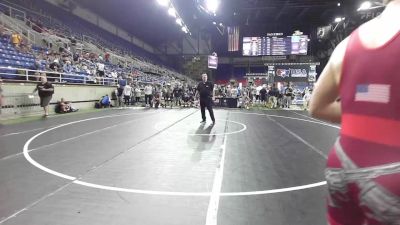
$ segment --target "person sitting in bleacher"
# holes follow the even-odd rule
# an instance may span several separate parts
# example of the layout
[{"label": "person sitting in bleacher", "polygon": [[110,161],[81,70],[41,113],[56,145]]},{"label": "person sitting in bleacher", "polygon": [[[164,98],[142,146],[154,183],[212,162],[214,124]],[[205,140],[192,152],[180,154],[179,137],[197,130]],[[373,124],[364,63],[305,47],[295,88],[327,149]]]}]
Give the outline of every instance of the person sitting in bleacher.
[{"label": "person sitting in bleacher", "polygon": [[73,66],[72,68],[71,63],[70,61],[66,61],[66,62],[63,67],[63,72],[69,74],[73,72]]},{"label": "person sitting in bleacher", "polygon": [[15,48],[19,48],[20,46],[20,44],[22,40],[22,38],[18,33],[14,32],[11,36],[11,42],[14,46]]}]

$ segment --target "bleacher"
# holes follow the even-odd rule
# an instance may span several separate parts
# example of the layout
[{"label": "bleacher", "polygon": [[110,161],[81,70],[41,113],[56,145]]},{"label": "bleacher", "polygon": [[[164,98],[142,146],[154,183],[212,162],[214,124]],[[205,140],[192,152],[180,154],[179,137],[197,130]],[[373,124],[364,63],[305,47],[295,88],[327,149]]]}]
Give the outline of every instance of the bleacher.
[{"label": "bleacher", "polygon": [[[9,4],[16,8],[18,12],[24,11],[26,17],[29,18],[29,22],[34,24],[34,21],[39,21],[45,32],[40,35],[46,35],[46,31],[54,32],[58,35],[50,34],[46,40],[52,41],[53,37],[69,41],[73,38],[78,41],[83,41],[84,46],[89,46],[91,43],[97,51],[103,53],[107,52],[128,63],[122,69],[114,59],[114,62],[105,62],[105,60],[97,60],[86,63],[89,70],[92,71],[96,69],[96,63],[99,62],[105,64],[105,72],[108,79],[97,82],[99,84],[115,84],[116,75],[126,77],[130,74],[134,74],[134,80],[141,83],[160,83],[158,84],[179,82],[182,80],[191,81],[190,79],[174,71],[167,66],[161,64],[160,60],[155,56],[136,46],[81,19],[73,16],[67,12],[55,6],[45,2],[41,2],[32,6],[26,5],[20,6],[17,4],[23,4],[25,0],[17,0],[11,3],[6,0],[0,0],[3,7],[0,6],[1,11],[8,11],[3,8]],[[33,54],[26,54],[18,52],[10,43],[9,37],[1,37],[0,62],[0,76],[4,79],[8,79],[29,80],[28,75],[33,76],[32,71],[26,71],[37,69],[35,65],[35,59],[40,65],[40,70],[46,70],[49,63],[38,58],[42,51],[46,52],[52,50],[39,46],[32,46],[32,50]],[[64,73],[50,72],[49,73],[59,74],[59,79],[55,79],[56,82],[79,83],[95,83],[97,80],[86,71],[79,68],[73,64],[72,70],[64,71]],[[47,15],[43,15],[38,11],[38,7],[52,13],[57,19],[51,18]],[[90,42],[85,42],[85,37],[89,37]],[[26,73],[26,78],[22,76]],[[32,7],[28,9],[25,7]]]},{"label": "bleacher", "polygon": [[[34,55],[18,52],[10,42],[9,37],[1,37],[0,40],[0,67],[21,68],[33,69],[35,61],[35,59]],[[15,75],[17,70],[13,69],[0,69],[0,73],[2,78],[5,79],[17,79],[19,78]]]}]

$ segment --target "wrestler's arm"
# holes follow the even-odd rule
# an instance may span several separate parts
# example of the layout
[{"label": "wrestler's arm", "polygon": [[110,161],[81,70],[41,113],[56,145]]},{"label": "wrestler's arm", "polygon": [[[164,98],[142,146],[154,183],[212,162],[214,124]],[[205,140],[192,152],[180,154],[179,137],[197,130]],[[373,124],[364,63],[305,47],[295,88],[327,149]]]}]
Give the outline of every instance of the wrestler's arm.
[{"label": "wrestler's arm", "polygon": [[310,113],[313,117],[327,121],[337,123],[341,123],[341,104],[338,100],[340,96],[339,95],[339,89],[340,79],[342,71],[342,66],[348,42],[348,38],[339,44],[333,53],[327,65],[323,71],[315,86],[310,102]]}]

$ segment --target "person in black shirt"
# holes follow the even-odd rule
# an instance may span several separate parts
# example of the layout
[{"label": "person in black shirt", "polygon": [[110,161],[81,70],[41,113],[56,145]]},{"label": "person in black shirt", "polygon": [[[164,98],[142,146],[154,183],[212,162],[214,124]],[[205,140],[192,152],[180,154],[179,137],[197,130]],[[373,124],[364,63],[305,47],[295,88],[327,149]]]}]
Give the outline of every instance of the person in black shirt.
[{"label": "person in black shirt", "polygon": [[180,85],[176,85],[176,86],[173,91],[174,100],[175,104],[175,106],[179,106],[177,105],[181,106],[182,91],[181,87],[178,86]]},{"label": "person in black shirt", "polygon": [[212,107],[213,89],[213,84],[209,81],[207,81],[207,74],[202,74],[202,82],[199,83],[197,87],[197,93],[200,97],[200,105],[201,109],[202,119],[201,123],[205,123],[206,121],[205,108],[207,107],[208,110],[214,126],[215,122],[215,119]]},{"label": "person in black shirt", "polygon": [[267,91],[265,87],[263,86],[264,87],[260,90],[259,94],[260,92],[260,96],[261,102],[262,104],[266,105]]},{"label": "person in black shirt", "polygon": [[274,83],[269,93],[270,97],[270,102],[271,108],[275,109],[276,107],[277,109],[279,92],[278,88],[277,88],[275,83]]},{"label": "person in black shirt", "polygon": [[49,104],[54,93],[54,88],[52,84],[48,82],[47,83],[47,78],[46,76],[42,76],[41,79],[41,83],[38,83],[33,93],[35,93],[37,90],[40,98],[40,104],[44,109],[45,115],[47,118],[48,114]]},{"label": "person in black shirt", "polygon": [[292,103],[293,92],[293,88],[291,87],[290,83],[288,83],[286,88],[284,92],[285,96],[284,97],[284,107],[290,108],[290,107]]}]

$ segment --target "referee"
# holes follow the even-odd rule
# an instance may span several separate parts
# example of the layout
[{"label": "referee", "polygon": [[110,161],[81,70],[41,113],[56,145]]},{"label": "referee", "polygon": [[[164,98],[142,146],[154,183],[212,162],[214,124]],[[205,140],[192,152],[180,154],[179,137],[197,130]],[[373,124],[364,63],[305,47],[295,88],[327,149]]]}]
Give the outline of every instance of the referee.
[{"label": "referee", "polygon": [[209,81],[207,81],[207,74],[202,74],[202,82],[199,83],[197,87],[197,96],[200,95],[200,105],[201,109],[202,119],[201,123],[205,123],[206,121],[205,108],[207,107],[208,110],[212,121],[214,126],[215,124],[215,120],[213,111],[212,106],[213,88],[213,84]]}]

